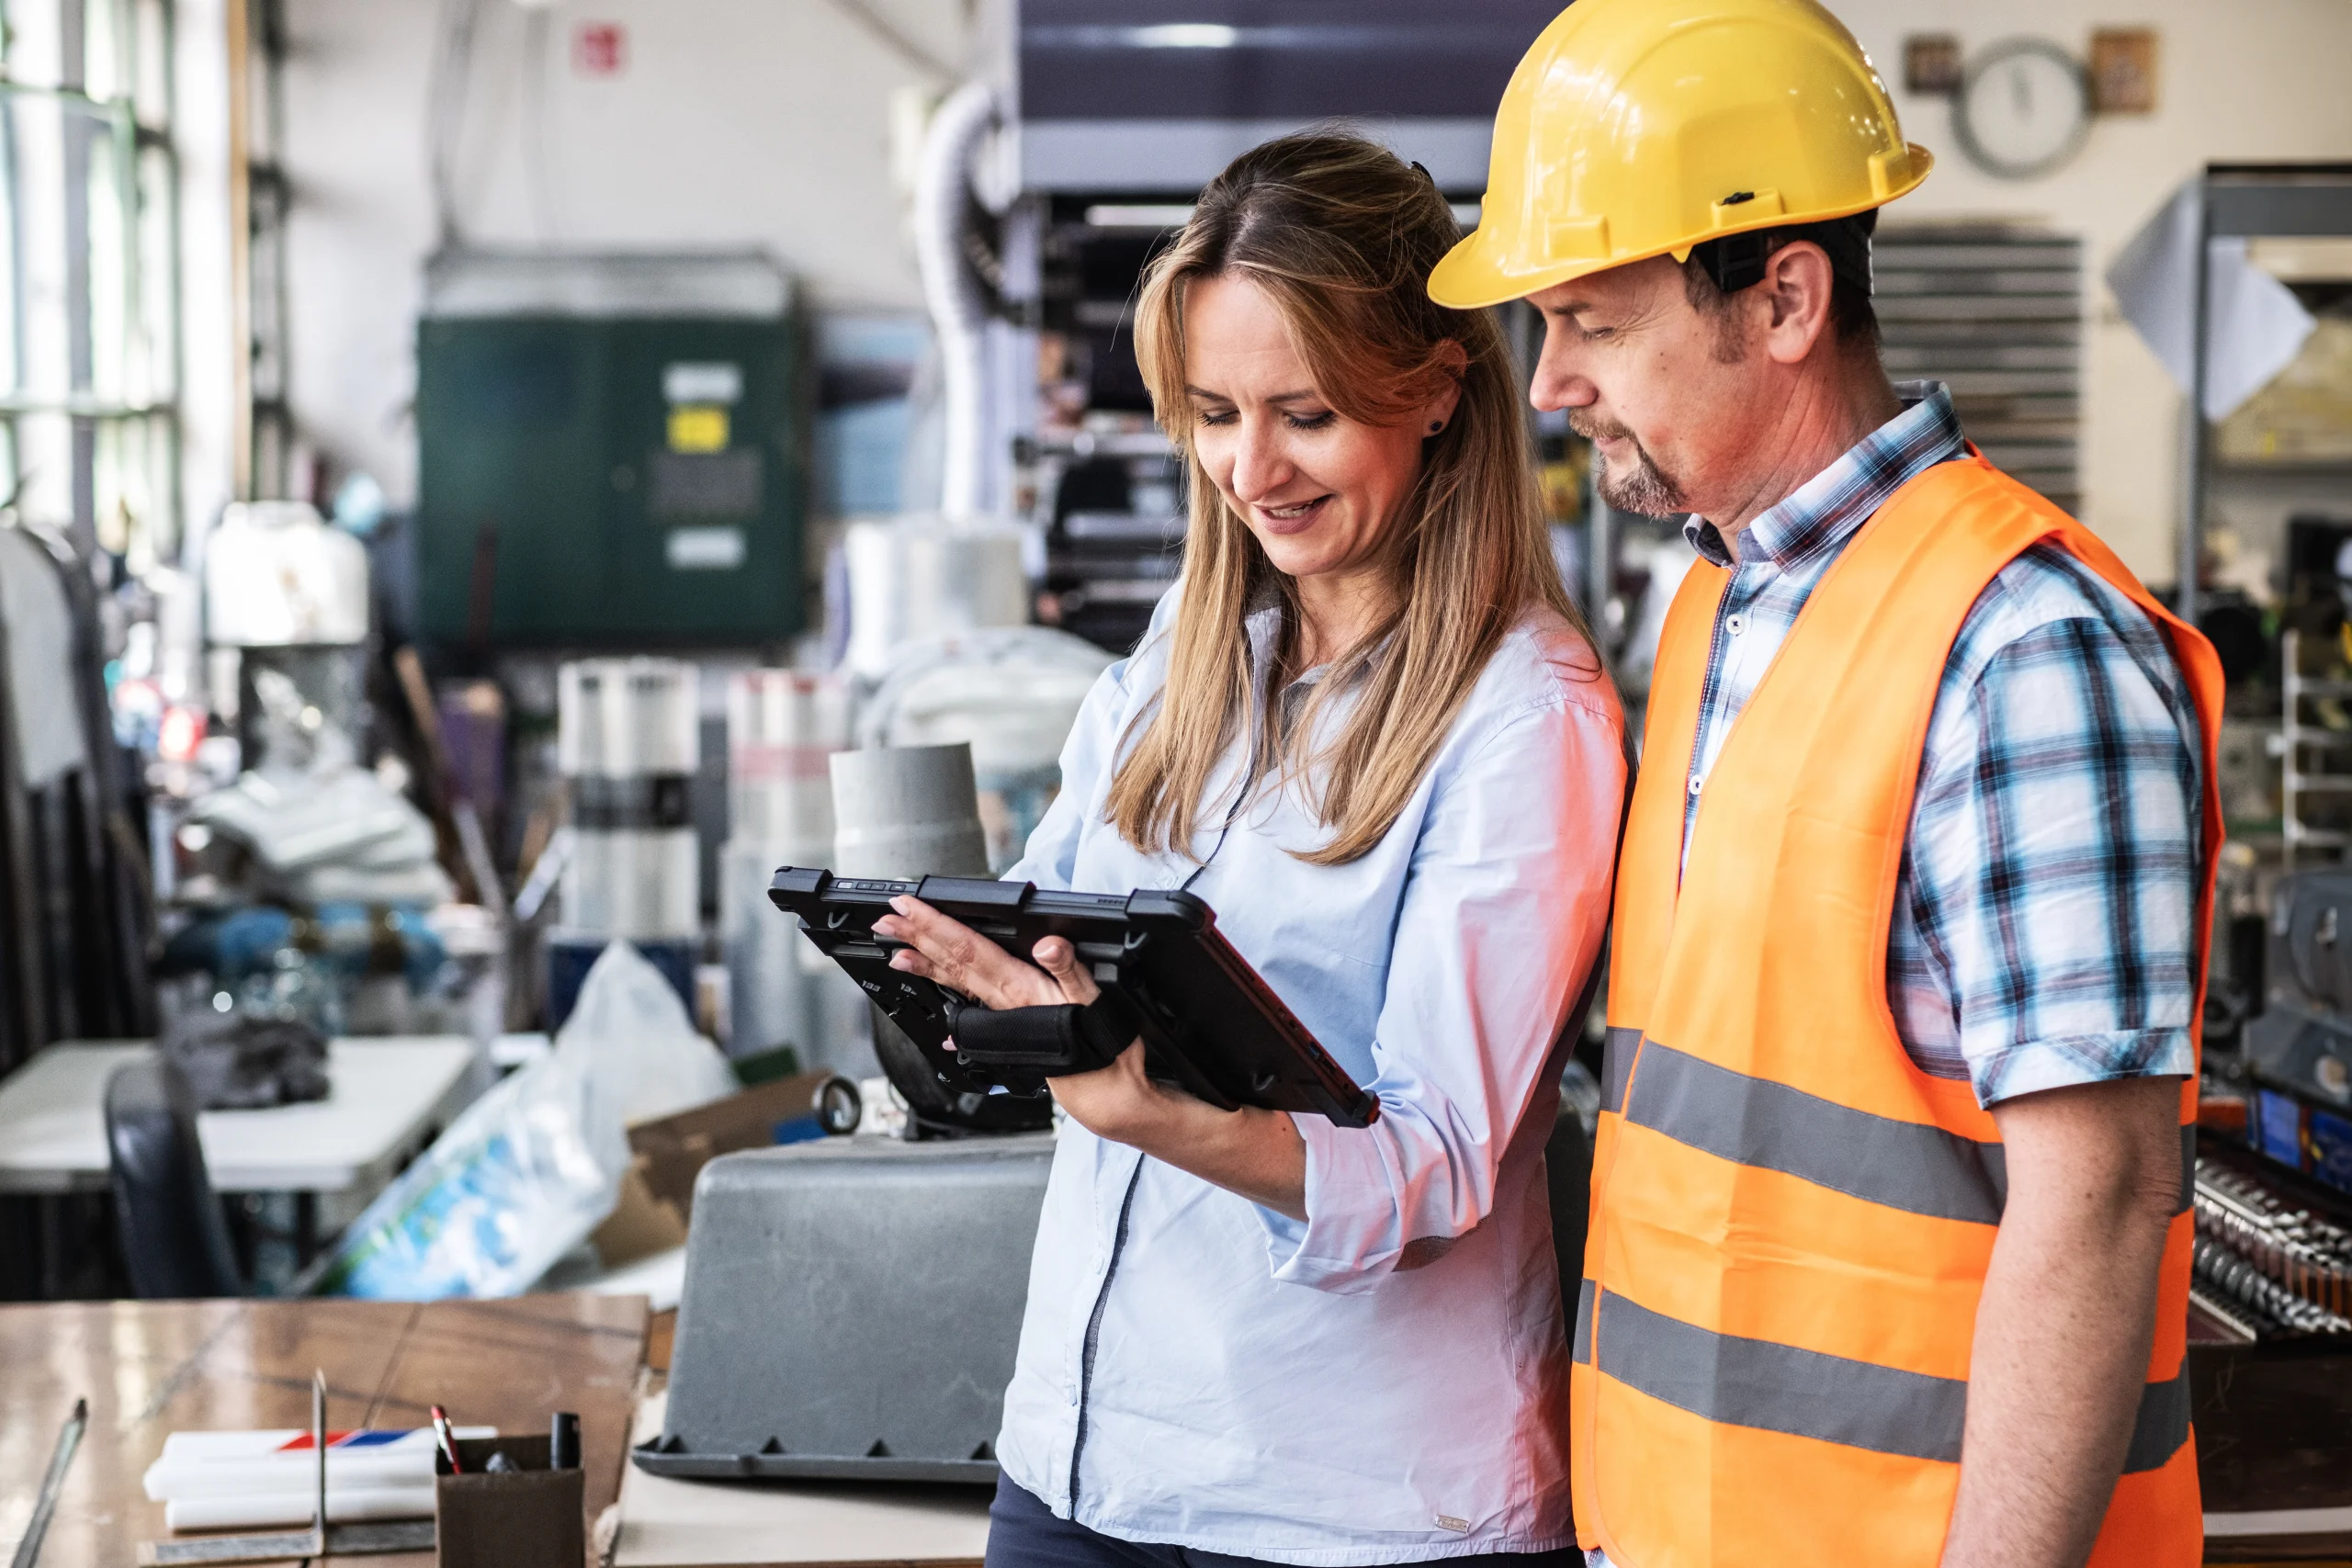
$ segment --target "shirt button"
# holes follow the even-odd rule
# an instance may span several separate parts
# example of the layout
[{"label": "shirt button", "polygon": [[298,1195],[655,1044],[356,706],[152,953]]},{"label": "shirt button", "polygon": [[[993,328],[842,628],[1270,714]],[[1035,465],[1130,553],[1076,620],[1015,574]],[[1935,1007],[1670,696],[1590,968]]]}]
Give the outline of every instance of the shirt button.
[{"label": "shirt button", "polygon": [[1727,631],[1734,636],[1742,635],[1747,627],[1749,617],[1744,613],[1731,615],[1727,617],[1724,624]]},{"label": "shirt button", "polygon": [[1065,1391],[1067,1403],[1073,1407],[1079,1404],[1079,1392],[1078,1385],[1074,1383],[1067,1384]]},{"label": "shirt button", "polygon": [[1702,786],[1702,775],[1695,773],[1690,776],[1688,783],[1688,794],[1695,798],[1701,794]]}]

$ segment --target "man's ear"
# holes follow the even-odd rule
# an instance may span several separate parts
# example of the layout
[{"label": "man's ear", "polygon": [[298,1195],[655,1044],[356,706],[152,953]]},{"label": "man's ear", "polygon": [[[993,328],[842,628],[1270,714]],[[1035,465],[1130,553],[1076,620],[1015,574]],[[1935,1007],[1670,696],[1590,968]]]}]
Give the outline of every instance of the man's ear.
[{"label": "man's ear", "polygon": [[1829,330],[1834,273],[1826,251],[1810,241],[1796,241],[1781,245],[1767,261],[1764,279],[1753,287],[1767,310],[1764,341],[1768,355],[1778,363],[1795,364],[1806,359]]}]

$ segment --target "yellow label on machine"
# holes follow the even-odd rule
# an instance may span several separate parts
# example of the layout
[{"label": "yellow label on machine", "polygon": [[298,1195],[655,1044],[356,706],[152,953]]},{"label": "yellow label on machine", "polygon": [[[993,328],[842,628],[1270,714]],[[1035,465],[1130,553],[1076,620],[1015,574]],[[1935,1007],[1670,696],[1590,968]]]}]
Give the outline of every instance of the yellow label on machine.
[{"label": "yellow label on machine", "polygon": [[727,406],[712,404],[690,404],[672,407],[668,417],[668,444],[671,450],[679,453],[707,453],[726,450],[729,437],[729,414]]}]

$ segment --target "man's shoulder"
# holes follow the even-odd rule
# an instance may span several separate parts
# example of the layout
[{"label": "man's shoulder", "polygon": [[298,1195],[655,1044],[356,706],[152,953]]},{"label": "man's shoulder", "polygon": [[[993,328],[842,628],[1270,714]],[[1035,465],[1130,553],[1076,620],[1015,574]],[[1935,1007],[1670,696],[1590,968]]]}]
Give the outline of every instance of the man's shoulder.
[{"label": "man's shoulder", "polygon": [[2093,637],[2119,641],[2151,679],[2170,689],[2179,686],[2178,670],[2166,641],[2153,619],[2129,596],[2062,546],[2046,539],[2027,548],[1995,575],[1964,619],[1947,663],[1946,684],[1972,684],[2002,654],[2027,645],[2053,644],[2057,630],[2087,623]]}]

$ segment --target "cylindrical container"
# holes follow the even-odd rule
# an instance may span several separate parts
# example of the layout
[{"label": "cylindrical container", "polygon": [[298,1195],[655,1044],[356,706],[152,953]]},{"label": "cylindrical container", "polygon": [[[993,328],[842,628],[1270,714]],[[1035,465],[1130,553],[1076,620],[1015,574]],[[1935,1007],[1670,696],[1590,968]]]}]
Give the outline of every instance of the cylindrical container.
[{"label": "cylindrical container", "polygon": [[878,1071],[868,1035],[865,993],[801,933],[797,919],[771,904],[766,892],[776,870],[784,865],[827,866],[833,857],[831,840],[782,845],[749,844],[730,840],[720,851],[720,934],[729,970],[732,1024],[727,1049],[735,1056],[752,1055],[790,1043],[807,1070],[830,1070],[856,1081]]},{"label": "cylindrical container", "polygon": [[967,740],[971,746],[982,821],[987,829],[991,866],[1000,874],[1014,863],[1059,786],[1059,755],[1084,701],[1112,656],[1069,635],[1038,626],[968,634],[908,645],[896,656],[888,677],[860,711],[860,730],[865,739],[900,747]]},{"label": "cylindrical container", "polygon": [[745,1056],[790,1043],[806,1067],[831,1069],[855,1078],[874,1071],[862,990],[800,935],[797,921],[770,904],[765,893],[775,870],[786,865],[831,867],[833,858],[833,817],[829,757],[848,743],[847,695],[839,679],[763,668],[732,677],[728,694],[731,838],[719,852],[719,934],[729,974],[732,1054]]},{"label": "cylindrical container", "polygon": [[733,675],[728,689],[730,837],[741,843],[795,844],[831,840],[833,825],[829,756],[849,744],[846,694],[838,678],[759,668]]},{"label": "cylindrical container", "polygon": [[[933,874],[985,878],[990,874],[985,833],[980,820],[970,745],[962,741],[946,745],[870,748],[835,753],[831,762],[836,828],[835,873],[856,877],[918,879]],[[868,1006],[875,1054],[891,1082],[911,1109],[910,1136],[951,1131],[1028,1131],[1046,1124],[1043,1102],[1004,1097],[955,1096],[940,1086],[922,1052],[876,1007]]]},{"label": "cylindrical container", "polygon": [[908,518],[851,525],[842,538],[849,589],[850,630],[846,661],[860,676],[879,676],[888,666],[892,650],[906,640],[991,626],[1020,626],[1028,620],[1029,596],[1022,531],[1004,524],[948,524],[933,519]]},{"label": "cylindrical container", "polygon": [[693,664],[671,660],[612,659],[567,663],[559,677],[559,767],[570,783],[576,845],[562,881],[561,939],[622,938],[636,942],[692,941],[699,935],[699,863],[689,796],[700,757],[696,674]]},{"label": "cylindrical container", "polygon": [[986,839],[979,817],[971,750],[967,742],[950,745],[876,748],[835,753],[831,761],[835,820],[835,872],[848,876],[915,879],[930,874],[984,877],[989,874]]}]

